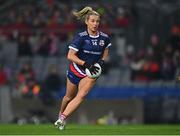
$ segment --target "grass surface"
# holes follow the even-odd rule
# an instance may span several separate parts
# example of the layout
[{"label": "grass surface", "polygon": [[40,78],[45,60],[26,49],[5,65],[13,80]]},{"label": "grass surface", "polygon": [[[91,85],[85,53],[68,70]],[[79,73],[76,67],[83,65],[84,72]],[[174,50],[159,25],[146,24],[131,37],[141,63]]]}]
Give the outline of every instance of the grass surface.
[{"label": "grass surface", "polygon": [[66,130],[61,131],[56,128],[52,125],[51,124],[37,125],[23,125],[8,124],[4,125],[0,125],[0,135],[148,135],[180,135],[180,125],[82,125],[68,124],[66,128]]}]

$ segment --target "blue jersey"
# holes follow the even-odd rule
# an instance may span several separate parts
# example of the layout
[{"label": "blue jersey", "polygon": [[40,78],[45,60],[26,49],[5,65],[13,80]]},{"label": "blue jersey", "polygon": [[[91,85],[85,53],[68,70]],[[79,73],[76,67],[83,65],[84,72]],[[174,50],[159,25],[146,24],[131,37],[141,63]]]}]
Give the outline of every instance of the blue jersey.
[{"label": "blue jersey", "polygon": [[[102,58],[103,53],[105,49],[105,48],[109,48],[111,45],[110,39],[109,39],[108,35],[102,32],[98,32],[100,33],[96,36],[93,36],[89,35],[87,31],[85,31],[77,34],[74,38],[72,42],[69,46],[70,49],[77,51],[77,55],[81,60],[88,61],[90,63],[95,63],[100,59]],[[83,77],[86,76],[83,67],[78,65],[73,62],[73,63],[70,64],[70,69],[73,73],[79,77]]]}]

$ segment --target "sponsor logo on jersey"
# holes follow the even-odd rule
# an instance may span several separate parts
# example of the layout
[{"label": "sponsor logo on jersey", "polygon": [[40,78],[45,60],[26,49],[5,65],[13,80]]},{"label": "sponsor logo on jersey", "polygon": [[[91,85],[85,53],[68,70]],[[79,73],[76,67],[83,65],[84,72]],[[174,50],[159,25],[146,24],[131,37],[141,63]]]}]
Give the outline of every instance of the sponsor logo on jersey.
[{"label": "sponsor logo on jersey", "polygon": [[92,54],[99,55],[101,54],[101,52],[97,52],[93,51],[83,50],[84,53]]}]

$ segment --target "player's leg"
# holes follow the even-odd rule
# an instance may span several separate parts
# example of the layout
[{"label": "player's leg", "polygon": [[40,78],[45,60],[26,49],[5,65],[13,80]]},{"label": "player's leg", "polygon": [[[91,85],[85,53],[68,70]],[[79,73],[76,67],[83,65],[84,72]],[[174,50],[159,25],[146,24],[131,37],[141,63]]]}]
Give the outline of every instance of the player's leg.
[{"label": "player's leg", "polygon": [[75,84],[71,83],[71,82],[67,77],[66,89],[66,93],[62,100],[60,111],[59,113],[63,113],[63,112],[65,109],[68,103],[74,98],[76,93],[77,87]]},{"label": "player's leg", "polygon": [[69,102],[66,108],[63,113],[63,115],[67,116],[66,117],[70,115],[73,111],[75,111],[82,102],[83,101],[85,97],[92,88],[94,85],[96,81],[96,79],[93,79],[86,77],[82,79],[81,79],[80,83],[79,81],[78,91],[77,95]]},{"label": "player's leg", "polygon": [[62,114],[61,114],[65,109],[68,104],[74,97],[76,93],[77,87],[78,86],[74,84],[67,78],[66,93],[64,97],[63,98],[61,105],[61,107],[59,112],[59,116],[58,120],[54,123],[56,127],[57,127],[61,130],[63,130],[65,127],[65,116]]}]

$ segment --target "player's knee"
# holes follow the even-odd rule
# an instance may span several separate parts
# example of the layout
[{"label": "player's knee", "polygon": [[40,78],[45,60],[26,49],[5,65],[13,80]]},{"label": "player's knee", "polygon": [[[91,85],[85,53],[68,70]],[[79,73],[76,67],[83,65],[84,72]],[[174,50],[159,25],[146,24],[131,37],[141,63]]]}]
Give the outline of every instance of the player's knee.
[{"label": "player's knee", "polygon": [[88,82],[95,84],[94,83],[96,82],[97,78],[88,78],[87,76]]},{"label": "player's knee", "polygon": [[77,98],[81,101],[83,101],[84,100],[86,95],[82,94],[78,94],[80,95],[77,95]]},{"label": "player's knee", "polygon": [[66,101],[71,101],[73,98],[73,96],[71,96],[65,95],[64,98]]}]

